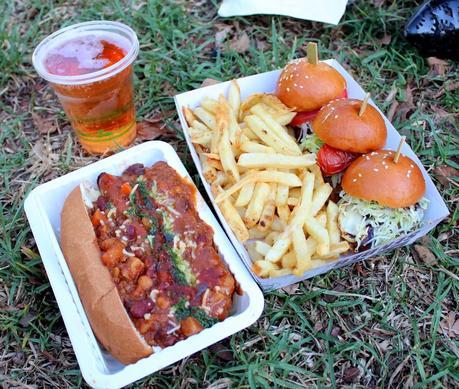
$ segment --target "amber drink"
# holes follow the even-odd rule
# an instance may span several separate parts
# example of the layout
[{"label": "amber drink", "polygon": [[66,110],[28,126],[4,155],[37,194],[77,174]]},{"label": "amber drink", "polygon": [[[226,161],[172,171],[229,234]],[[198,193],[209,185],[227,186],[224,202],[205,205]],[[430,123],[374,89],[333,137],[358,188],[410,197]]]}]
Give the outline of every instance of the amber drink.
[{"label": "amber drink", "polygon": [[98,21],[81,23],[59,30],[42,41],[33,53],[33,63],[38,73],[49,82],[57,95],[73,127],[82,146],[90,153],[101,154],[113,151],[128,145],[134,140],[136,133],[135,111],[133,93],[132,64],[138,53],[139,45],[135,32],[127,26],[119,22]]}]

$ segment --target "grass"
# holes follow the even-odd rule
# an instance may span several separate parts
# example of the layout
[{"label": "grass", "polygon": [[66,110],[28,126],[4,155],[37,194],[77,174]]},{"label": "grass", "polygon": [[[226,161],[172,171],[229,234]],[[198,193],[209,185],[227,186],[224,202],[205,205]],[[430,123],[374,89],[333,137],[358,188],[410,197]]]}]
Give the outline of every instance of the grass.
[{"label": "grass", "polygon": [[[404,23],[414,10],[412,1],[353,1],[338,27],[280,17],[216,18],[216,3],[202,1],[178,2],[150,1],[146,2],[104,1],[54,2],[53,1],[3,2],[0,18],[0,127],[0,350],[0,382],[7,387],[28,385],[66,387],[83,385],[83,381],[32,236],[23,212],[24,197],[35,185],[97,160],[84,154],[72,137],[70,128],[56,99],[31,67],[31,52],[43,37],[63,26],[82,21],[104,18],[121,21],[133,27],[140,37],[141,51],[135,66],[138,120],[161,113],[178,135],[169,139],[193,173],[192,164],[180,133],[172,98],[175,93],[196,88],[207,77],[223,80],[282,67],[289,59],[304,55],[304,42],[311,40],[320,41],[322,57],[335,57],[354,75],[385,112],[392,112],[393,121],[432,174],[440,165],[458,169],[457,119],[459,111],[459,91],[445,88],[459,79],[457,64],[449,61],[444,71],[435,72],[404,40],[402,33]],[[415,256],[412,247],[406,247],[369,261],[322,275],[292,287],[267,294],[264,314],[253,326],[142,381],[144,387],[263,387],[336,386],[353,385],[357,387],[451,387],[459,381],[458,334],[441,330],[448,315],[457,318],[459,295],[458,280],[457,213],[458,179],[440,180],[433,177],[450,209],[451,216],[420,242],[435,254],[436,263],[430,264]],[[250,36],[250,47],[242,54],[231,49],[230,42],[245,32]],[[58,130],[49,134],[39,134],[33,112]],[[220,49],[215,47],[215,33],[226,25],[231,31]]]}]

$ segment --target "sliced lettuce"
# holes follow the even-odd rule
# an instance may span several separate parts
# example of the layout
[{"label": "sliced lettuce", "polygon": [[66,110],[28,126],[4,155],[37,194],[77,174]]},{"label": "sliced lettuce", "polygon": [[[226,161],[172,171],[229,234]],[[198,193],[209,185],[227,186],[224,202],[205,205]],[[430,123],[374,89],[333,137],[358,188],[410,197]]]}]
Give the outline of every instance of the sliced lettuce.
[{"label": "sliced lettuce", "polygon": [[303,137],[300,144],[300,148],[303,152],[307,151],[311,153],[317,154],[317,153],[324,143],[319,139],[315,133],[309,133],[311,134],[306,133]]},{"label": "sliced lettuce", "polygon": [[382,206],[372,201],[360,200],[342,192],[340,193],[341,198],[338,203],[339,209],[339,226],[345,238],[350,241],[355,242],[357,250],[362,245],[373,247],[386,243],[401,236],[405,235],[415,230],[421,226],[425,210],[428,208],[428,200],[424,198],[418,203],[409,207],[395,209]]}]

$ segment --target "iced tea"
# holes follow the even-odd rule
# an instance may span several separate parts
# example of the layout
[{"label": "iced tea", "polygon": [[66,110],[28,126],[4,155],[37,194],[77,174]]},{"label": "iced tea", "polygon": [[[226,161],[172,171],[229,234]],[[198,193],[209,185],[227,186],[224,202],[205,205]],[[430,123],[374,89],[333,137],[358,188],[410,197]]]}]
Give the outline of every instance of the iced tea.
[{"label": "iced tea", "polygon": [[[91,153],[104,153],[130,144],[136,135],[132,74],[132,63],[138,51],[138,43],[133,31],[120,23],[110,22],[91,22],[79,24],[57,32],[41,43],[34,54],[34,64],[41,75],[48,80],[59,98],[83,147]],[[126,34],[116,29],[120,26],[133,34]],[[46,47],[40,47],[48,40]]]}]

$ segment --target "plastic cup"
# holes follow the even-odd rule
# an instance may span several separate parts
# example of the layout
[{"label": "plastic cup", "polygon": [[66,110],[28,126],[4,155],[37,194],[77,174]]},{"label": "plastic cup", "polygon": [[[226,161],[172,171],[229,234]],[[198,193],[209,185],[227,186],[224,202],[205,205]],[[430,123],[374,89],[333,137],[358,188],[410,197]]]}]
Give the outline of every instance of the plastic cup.
[{"label": "plastic cup", "polygon": [[[48,81],[58,97],[75,131],[79,141],[85,150],[93,154],[101,154],[116,150],[129,145],[134,139],[136,135],[135,111],[133,93],[132,65],[139,51],[139,44],[135,32],[129,27],[119,22],[103,21],[92,21],[77,24],[58,30],[43,40],[34,51],[32,58],[33,64],[39,75]],[[84,60],[80,61],[79,56],[74,67],[76,74],[68,75],[68,71],[58,70],[50,70],[49,63],[51,56],[58,52],[61,60],[66,61],[69,57],[65,57],[71,45],[77,45],[77,52],[87,55],[86,49],[96,42],[115,42],[115,48],[122,47],[124,56],[115,62],[109,62],[109,66],[97,69],[94,65],[96,59],[92,58],[89,66],[81,75]]]}]

